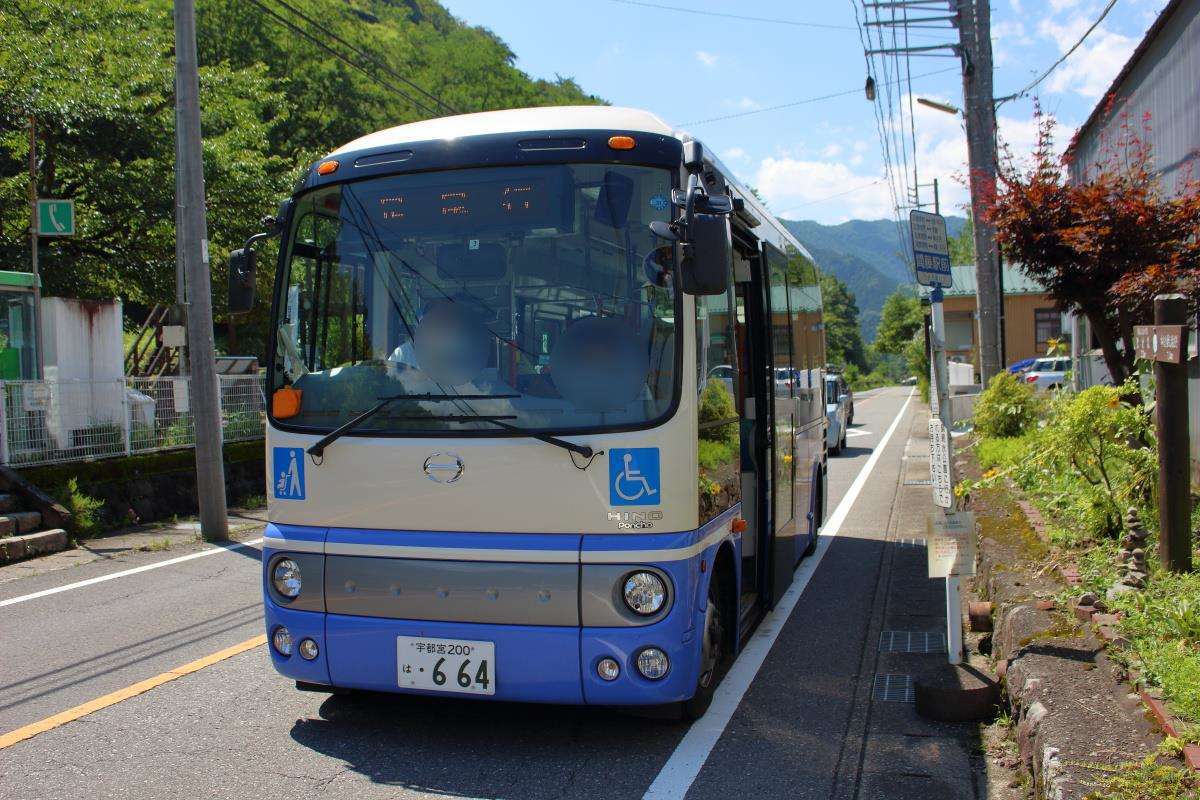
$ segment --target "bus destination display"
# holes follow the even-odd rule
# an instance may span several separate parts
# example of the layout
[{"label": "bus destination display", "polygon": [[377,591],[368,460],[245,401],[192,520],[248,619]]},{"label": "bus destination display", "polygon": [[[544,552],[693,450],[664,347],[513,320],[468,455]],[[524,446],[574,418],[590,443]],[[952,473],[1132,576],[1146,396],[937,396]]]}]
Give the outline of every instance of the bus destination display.
[{"label": "bus destination display", "polygon": [[402,188],[376,195],[368,205],[375,222],[391,233],[399,235],[445,232],[451,233],[555,227],[560,221],[562,195],[543,178],[532,178],[526,180]]}]

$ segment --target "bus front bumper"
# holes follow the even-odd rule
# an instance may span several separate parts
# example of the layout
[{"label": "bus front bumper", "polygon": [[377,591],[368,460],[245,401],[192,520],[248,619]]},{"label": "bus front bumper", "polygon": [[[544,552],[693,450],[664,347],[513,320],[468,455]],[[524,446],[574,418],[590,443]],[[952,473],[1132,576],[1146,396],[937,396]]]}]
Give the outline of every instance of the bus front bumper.
[{"label": "bus front bumper", "polygon": [[[599,628],[532,626],[382,619],[286,609],[267,600],[266,615],[268,638],[280,625],[287,627],[294,643],[309,637],[319,645],[318,658],[307,662],[295,652],[286,658],[268,645],[274,667],[286,677],[302,682],[341,688],[527,702],[609,705],[655,705],[688,699],[696,686],[699,653],[693,630],[684,631],[683,604],[660,622],[644,627]],[[397,636],[493,642],[495,646],[494,695],[486,696],[457,692],[425,691],[400,687],[397,678]],[[668,654],[672,666],[665,677],[651,681],[639,675],[635,663],[638,653],[647,646],[657,647]],[[606,681],[597,676],[596,665],[605,657],[614,658],[622,668],[616,680]]]},{"label": "bus front bumper", "polygon": [[[270,535],[263,559],[266,572],[278,557],[295,558],[320,589],[299,608],[276,597],[264,573],[265,619],[271,659],[278,672],[296,681],[339,688],[528,702],[606,705],[660,705],[690,698],[697,685],[703,612],[696,598],[706,596],[707,586],[699,562],[714,555],[715,546],[692,558],[662,562],[570,566],[570,591],[560,584],[547,608],[567,593],[573,616],[566,620],[545,618],[532,625],[526,605],[503,619],[471,620],[404,618],[404,606],[391,606],[384,587],[401,585],[396,574],[411,582],[424,581],[430,568],[448,588],[446,603],[472,589],[479,596],[501,578],[494,565],[464,566],[464,562],[444,562],[445,568],[430,567],[420,559],[365,558],[361,564],[318,552],[315,541],[308,554],[274,546]],[[398,680],[398,636],[494,643],[493,695],[484,695],[453,691],[427,691],[401,686]],[[620,620],[613,586],[631,570],[650,569],[669,580],[671,599],[666,612],[647,621]],[[650,646],[667,654],[671,666],[665,676],[653,681],[642,676],[635,665],[640,652]],[[281,625],[289,630],[294,649],[290,656],[281,655],[269,641]],[[500,572],[537,575],[540,579],[551,580],[543,565],[509,563]],[[599,677],[597,664],[610,657],[621,667],[617,678],[608,682]],[[318,645],[318,657],[306,661],[296,650],[303,638],[310,638]],[[347,581],[355,582],[353,597],[371,596],[370,602],[348,607],[342,599]],[[680,534],[647,537],[646,544],[663,553],[661,546],[677,544]],[[481,614],[490,605],[477,601],[472,606],[445,606],[461,613]],[[612,544],[597,536],[594,546],[601,549]],[[415,593],[394,591],[396,602]],[[295,531],[290,531],[289,544],[296,544]],[[500,589],[501,599],[515,593]],[[526,585],[519,579],[512,582],[514,588]]]}]

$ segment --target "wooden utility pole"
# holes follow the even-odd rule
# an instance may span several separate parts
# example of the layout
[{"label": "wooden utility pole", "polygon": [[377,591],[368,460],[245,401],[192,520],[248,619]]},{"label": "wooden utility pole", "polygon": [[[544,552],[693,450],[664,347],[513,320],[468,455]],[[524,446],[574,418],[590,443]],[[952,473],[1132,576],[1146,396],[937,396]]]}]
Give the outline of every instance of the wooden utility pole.
[{"label": "wooden utility pole", "polygon": [[28,158],[30,218],[31,271],[33,275],[33,339],[35,346],[35,376],[39,381],[43,376],[43,360],[40,325],[41,315],[41,290],[39,252],[38,190],[37,186],[38,170],[36,116],[31,114],[29,118],[29,153]]},{"label": "wooden utility pole", "polygon": [[1192,552],[1188,402],[1187,351],[1188,325],[1187,302],[1182,294],[1158,295],[1154,301],[1154,347],[1171,337],[1176,336],[1174,349],[1169,358],[1156,357],[1154,361],[1156,430],[1158,441],[1159,471],[1159,490],[1160,558],[1164,567],[1174,572],[1186,572],[1192,569]]},{"label": "wooden utility pole", "polygon": [[1002,301],[999,262],[995,228],[987,218],[987,205],[995,196],[997,167],[995,110],[993,95],[993,75],[989,0],[962,0],[959,7],[960,56],[963,63],[964,114],[967,132],[969,177],[976,258],[978,324],[981,376],[984,385],[1003,368],[1001,330]]},{"label": "wooden utility pole", "polygon": [[183,238],[178,247],[187,280],[187,348],[191,371],[189,385],[196,440],[195,453],[201,533],[207,541],[228,539],[218,379],[216,375],[209,260],[203,173],[194,0],[174,0],[176,74],[178,218],[181,222],[176,235]]}]

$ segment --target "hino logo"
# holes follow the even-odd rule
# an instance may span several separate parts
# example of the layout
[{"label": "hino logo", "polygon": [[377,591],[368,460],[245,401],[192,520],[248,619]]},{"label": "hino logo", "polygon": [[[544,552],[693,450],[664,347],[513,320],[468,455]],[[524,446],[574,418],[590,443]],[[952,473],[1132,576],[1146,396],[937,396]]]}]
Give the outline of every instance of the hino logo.
[{"label": "hino logo", "polygon": [[463,460],[457,454],[436,452],[426,458],[423,464],[423,472],[430,480],[439,483],[448,484],[453,483],[460,479],[464,471],[465,467]]},{"label": "hino logo", "polygon": [[608,512],[608,521],[617,522],[618,529],[629,530],[649,529],[654,527],[653,522],[663,519],[663,511],[648,511],[646,512]]}]

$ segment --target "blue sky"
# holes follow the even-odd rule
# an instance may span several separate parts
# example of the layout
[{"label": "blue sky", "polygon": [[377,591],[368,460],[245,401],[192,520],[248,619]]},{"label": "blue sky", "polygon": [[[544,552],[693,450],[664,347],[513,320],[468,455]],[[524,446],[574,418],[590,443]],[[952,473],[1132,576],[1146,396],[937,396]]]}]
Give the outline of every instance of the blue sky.
[{"label": "blue sky", "polygon": [[[874,112],[860,91],[867,73],[851,0],[744,0],[738,4],[713,0],[546,0],[442,0],[452,13],[469,23],[492,29],[518,54],[518,67],[537,77],[569,76],[614,104],[646,108],[704,140],[744,180],[760,188],[776,215],[833,223],[852,218],[891,218],[892,205]],[[1041,73],[1072,45],[1101,12],[1105,0],[993,0],[996,97],[1012,93]],[[1062,121],[1062,142],[1086,118],[1167,0],[1119,0],[1101,25],[1037,90],[1044,107]],[[965,139],[959,118],[915,105],[916,164],[920,183],[939,177],[943,213],[962,213]],[[955,58],[912,58],[913,94],[961,105],[961,80]],[[1034,136],[1030,98],[1004,104],[999,111],[1001,135],[1017,153],[1029,150]],[[852,90],[853,94],[722,120],[706,120]],[[768,23],[653,8],[656,4],[768,19]]]}]

